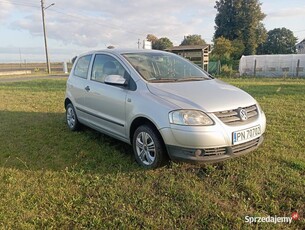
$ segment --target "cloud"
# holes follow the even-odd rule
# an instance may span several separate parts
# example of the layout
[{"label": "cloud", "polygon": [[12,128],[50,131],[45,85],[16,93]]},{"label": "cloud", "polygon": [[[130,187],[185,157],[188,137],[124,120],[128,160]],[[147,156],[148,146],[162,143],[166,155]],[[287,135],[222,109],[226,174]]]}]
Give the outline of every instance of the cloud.
[{"label": "cloud", "polygon": [[267,14],[267,17],[274,18],[279,18],[283,19],[283,18],[300,17],[304,17],[305,13],[305,6],[301,7],[299,7],[287,8],[275,11],[272,11]]},{"label": "cloud", "polygon": [[0,21],[1,23],[5,22],[6,18],[9,16],[11,11],[12,11],[13,7],[12,3],[8,2],[1,2],[0,5]]},{"label": "cloud", "polygon": [[[213,10],[215,2],[210,0],[199,0],[181,1],[183,0],[169,1],[158,0],[152,1],[144,0],[140,1],[132,0],[106,0],[102,1],[94,0],[77,0],[73,1],[63,0],[58,2],[45,11],[48,38],[61,42],[67,45],[71,44],[91,48],[99,47],[104,48],[110,44],[121,47],[127,47],[136,48],[137,38],[144,39],[149,32],[159,37],[167,37],[176,43],[180,43],[184,35],[195,33],[200,34],[204,32],[203,37],[212,36],[213,32],[213,25],[209,25],[210,30],[207,30],[207,24],[205,18],[210,17],[214,17],[215,12]],[[11,23],[11,28],[19,30],[25,30],[36,36],[42,36],[41,12],[36,9],[28,9],[27,15],[17,19]],[[48,1],[47,5],[53,2]]]}]

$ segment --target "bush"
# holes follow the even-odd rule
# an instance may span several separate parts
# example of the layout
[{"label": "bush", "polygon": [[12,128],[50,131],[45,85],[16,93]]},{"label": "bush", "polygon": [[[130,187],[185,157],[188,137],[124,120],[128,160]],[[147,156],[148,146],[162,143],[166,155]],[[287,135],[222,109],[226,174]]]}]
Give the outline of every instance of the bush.
[{"label": "bush", "polygon": [[221,65],[221,75],[229,76],[230,77],[232,75],[233,71],[232,66],[227,65],[223,65],[222,67]]}]

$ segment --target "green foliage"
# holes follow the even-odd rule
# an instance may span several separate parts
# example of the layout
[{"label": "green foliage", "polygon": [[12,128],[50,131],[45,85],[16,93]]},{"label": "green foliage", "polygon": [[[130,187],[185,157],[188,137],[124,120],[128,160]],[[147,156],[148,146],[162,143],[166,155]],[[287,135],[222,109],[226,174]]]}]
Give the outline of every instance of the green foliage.
[{"label": "green foliage", "polygon": [[214,37],[216,39],[222,36],[232,41],[237,39],[238,41],[242,41],[244,48],[243,54],[247,55],[251,54],[255,54],[258,46],[260,44],[265,40],[266,36],[266,31],[261,21],[265,18],[265,14],[261,12],[261,3],[257,0],[250,0],[246,1],[240,0],[220,0],[216,2],[215,8],[218,12],[215,19],[216,24]]},{"label": "green foliage", "polygon": [[161,38],[156,41],[152,44],[152,48],[154,49],[161,50],[165,50],[165,49],[173,47],[173,44],[168,38],[164,37],[162,38]]},{"label": "green foliage", "polygon": [[243,54],[245,50],[245,46],[241,40],[237,39],[236,39],[232,41],[233,50],[232,55],[231,54],[233,60],[239,60]]},{"label": "green foliage", "polygon": [[148,41],[152,42],[152,44],[156,42],[158,39],[155,35],[151,34],[148,34],[146,38]]},{"label": "green foliage", "polygon": [[284,28],[276,28],[267,32],[267,40],[259,46],[258,50],[258,54],[291,54],[296,53],[296,47],[295,47],[297,40],[292,31],[283,27]]},{"label": "green foliage", "polygon": [[162,50],[166,50],[165,49],[173,47],[173,43],[171,42],[169,38],[165,37],[158,39],[155,35],[151,34],[148,34],[146,38],[147,40],[152,42],[152,49]]},{"label": "green foliage", "polygon": [[225,64],[226,65],[222,65],[221,68],[221,75],[229,77],[232,75],[233,71],[232,67]]},{"label": "green foliage", "polygon": [[201,38],[201,35],[193,34],[195,35],[189,35],[185,37],[184,38],[180,45],[180,46],[193,45],[204,45],[206,44],[205,40]]},{"label": "green foliage", "polygon": [[231,41],[227,39],[222,36],[218,38],[216,38],[214,43],[214,47],[212,51],[212,53],[213,59],[222,61],[225,60],[229,60],[231,57],[231,55],[234,50],[233,46]]},{"label": "green foliage", "polygon": [[237,60],[239,61],[243,53],[245,48],[242,42],[238,40],[231,41],[222,37],[221,37],[217,39],[216,38],[213,48],[210,58],[210,60],[221,60],[222,62],[226,61],[225,62]]},{"label": "green foliage", "polygon": [[[135,164],[130,146],[87,128],[75,133],[69,131],[65,123],[63,103],[66,80],[47,80],[7,83],[0,83],[0,137],[0,229],[254,229],[302,229],[305,225],[305,192],[305,181],[304,177],[305,161],[304,151],[305,121],[305,79],[276,79],[250,78],[228,79],[223,80],[242,88],[253,95],[259,102],[267,115],[267,130],[263,146],[256,151],[239,158],[234,159],[215,165],[197,166],[185,164],[176,164],[156,170],[144,171]],[[281,223],[263,223],[251,224],[245,223],[245,216],[265,217],[271,215],[290,217],[293,211],[298,211],[300,219],[289,224]]]}]

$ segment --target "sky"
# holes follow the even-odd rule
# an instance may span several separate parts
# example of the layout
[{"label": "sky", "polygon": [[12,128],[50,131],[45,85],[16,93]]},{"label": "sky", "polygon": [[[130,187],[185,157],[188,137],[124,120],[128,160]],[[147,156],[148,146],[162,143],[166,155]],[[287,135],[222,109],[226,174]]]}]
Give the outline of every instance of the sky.
[{"label": "sky", "polygon": [[[207,43],[211,43],[215,30],[215,17],[217,12],[214,8],[216,0],[153,0],[72,0],[45,0],[45,8],[54,2],[56,4],[45,10],[45,15],[49,55],[50,61],[68,61],[78,54],[92,50],[103,49],[110,45],[120,48],[138,48],[138,38],[141,44],[148,34],[155,34],[158,38],[168,37],[175,45],[179,45],[185,36],[198,33]],[[0,0],[0,62],[28,62],[45,61],[41,6],[40,0]],[[305,0],[261,0],[261,10],[267,15],[263,22],[267,30],[284,27],[292,31],[299,41],[305,39]]]}]

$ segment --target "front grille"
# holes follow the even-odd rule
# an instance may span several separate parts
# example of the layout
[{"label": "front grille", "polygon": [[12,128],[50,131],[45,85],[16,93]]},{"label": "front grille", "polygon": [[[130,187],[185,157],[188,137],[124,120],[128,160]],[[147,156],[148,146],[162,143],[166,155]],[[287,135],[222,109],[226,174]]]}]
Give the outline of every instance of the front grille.
[{"label": "front grille", "polygon": [[249,149],[256,147],[259,143],[259,139],[261,138],[256,138],[256,139],[240,144],[233,146],[232,147],[232,151],[233,153],[237,153],[248,150]]},{"label": "front grille", "polygon": [[209,156],[222,155],[226,154],[227,151],[225,147],[222,147],[218,148],[208,148],[203,151],[205,151],[204,156]]},{"label": "front grille", "polygon": [[[256,105],[251,105],[251,106],[240,108],[238,108],[231,110],[222,111],[218,112],[214,112],[214,116],[215,115],[224,123],[230,125],[235,125],[246,124],[251,122],[255,120],[258,116],[258,110]],[[241,109],[243,109],[247,111],[247,114],[248,118],[246,121],[242,121],[237,111]]]}]

